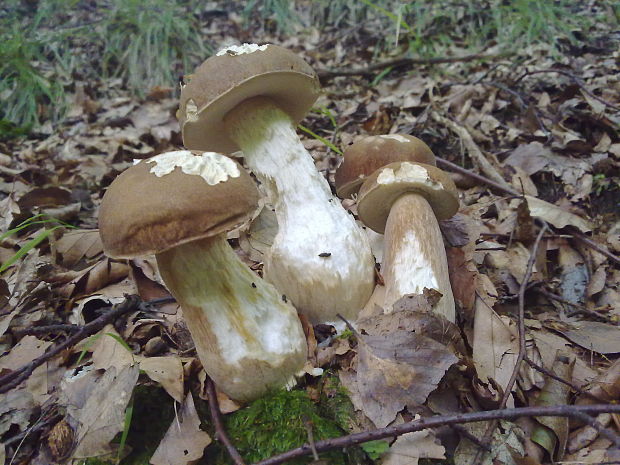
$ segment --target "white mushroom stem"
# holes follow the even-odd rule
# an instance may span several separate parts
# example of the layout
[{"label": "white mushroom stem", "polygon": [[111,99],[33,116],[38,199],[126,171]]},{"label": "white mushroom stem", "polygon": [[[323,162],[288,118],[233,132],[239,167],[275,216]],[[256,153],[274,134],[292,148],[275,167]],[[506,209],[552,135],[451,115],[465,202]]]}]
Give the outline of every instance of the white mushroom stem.
[{"label": "white mushroom stem", "polygon": [[226,115],[225,122],[230,136],[242,149],[247,165],[261,182],[276,213],[279,230],[265,264],[265,277],[290,298],[297,308],[306,314],[313,323],[337,321],[338,312],[353,321],[371,295],[374,284],[374,264],[368,240],[363,232],[333,195],[325,178],[317,171],[312,158],[300,141],[290,118],[270,99],[258,97],[243,102]]},{"label": "white mushroom stem", "polygon": [[246,401],[260,397],[270,390],[286,385],[303,366],[306,359],[306,341],[298,316],[295,310],[271,284],[265,282],[243,264],[229,245],[223,235],[190,242],[156,255],[161,275],[172,294],[180,304],[196,347],[198,355],[205,369],[221,390],[234,399]]},{"label": "white mushroom stem", "polygon": [[442,315],[453,323],[455,319],[455,306],[449,278],[445,249],[440,229],[434,211],[423,196],[413,193],[408,193],[401,196],[393,203],[386,223],[382,273],[385,285],[384,309],[390,309],[395,302],[406,294],[421,294],[425,288],[434,289],[441,293],[442,297],[435,307],[435,312]]}]

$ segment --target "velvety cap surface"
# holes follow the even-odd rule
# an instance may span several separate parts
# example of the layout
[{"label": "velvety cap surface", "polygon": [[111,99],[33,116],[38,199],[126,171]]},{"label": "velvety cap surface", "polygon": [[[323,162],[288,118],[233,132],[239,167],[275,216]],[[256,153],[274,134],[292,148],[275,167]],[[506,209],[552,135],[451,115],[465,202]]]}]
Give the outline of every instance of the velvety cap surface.
[{"label": "velvety cap surface", "polygon": [[217,153],[193,154],[187,151],[165,153],[140,162],[126,170],[114,180],[105,193],[99,210],[99,223],[100,233],[106,254],[118,258],[128,258],[141,255],[160,253],[177,245],[201,238],[216,235],[231,230],[250,219],[258,204],[258,192],[253,180],[235,161]]},{"label": "velvety cap surface", "polygon": [[228,137],[223,122],[225,114],[246,99],[259,96],[269,97],[296,122],[301,121],[317,98],[320,90],[318,78],[312,68],[302,59],[292,52],[282,47],[270,44],[261,46],[253,44],[245,44],[242,46],[230,47],[219,52],[201,64],[181,91],[180,106],[177,115],[182,128],[184,144],[187,148],[195,150],[210,150],[228,153],[238,150],[237,145]]},{"label": "velvety cap surface", "polygon": [[357,141],[345,149],[342,163],[337,170],[335,176],[335,183],[338,196],[344,199],[350,197],[357,192],[366,177],[370,175],[378,169],[390,163],[402,161],[416,162],[436,166],[435,156],[428,146],[421,140],[414,136],[398,134],[391,134],[366,137]]},{"label": "velvety cap surface", "polygon": [[366,179],[359,191],[357,208],[360,220],[367,226],[379,233],[384,233],[385,225],[393,203],[402,195],[406,193],[415,193],[424,196],[432,208],[438,220],[447,219],[454,215],[458,210],[459,205],[457,189],[448,175],[435,166],[420,163],[402,162],[388,164],[376,171]]}]

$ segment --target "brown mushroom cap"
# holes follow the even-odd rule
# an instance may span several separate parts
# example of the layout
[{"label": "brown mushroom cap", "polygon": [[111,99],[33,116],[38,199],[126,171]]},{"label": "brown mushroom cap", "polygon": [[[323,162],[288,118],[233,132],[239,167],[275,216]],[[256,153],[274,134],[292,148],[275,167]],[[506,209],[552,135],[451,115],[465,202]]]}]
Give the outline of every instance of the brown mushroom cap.
[{"label": "brown mushroom cap", "polygon": [[[213,154],[235,163],[238,169],[237,177],[229,176],[223,181],[211,184],[198,174],[187,174],[177,165],[170,173],[158,176],[152,172],[156,163],[144,160],[129,168],[116,178],[108,188],[103,198],[99,213],[100,234],[107,256],[119,258],[127,258],[143,255],[159,253],[184,243],[226,232],[242,224],[250,218],[257,207],[259,196],[253,180],[236,162],[219,154]],[[201,157],[185,150],[187,157]]]},{"label": "brown mushroom cap", "polygon": [[199,66],[187,84],[182,88],[177,116],[182,128],[184,145],[189,149],[204,150],[212,150],[227,153],[239,150],[237,144],[230,139],[224,126],[223,119],[226,114],[244,100],[259,96],[269,97],[297,123],[305,116],[317,98],[320,90],[318,78],[313,69],[301,58],[292,52],[282,47],[270,44],[249,52],[236,54],[232,52],[212,56]]},{"label": "brown mushroom cap", "polygon": [[377,170],[366,179],[359,191],[357,208],[360,220],[366,225],[378,233],[384,233],[387,219],[393,204],[401,195],[408,193],[415,193],[424,196],[432,208],[438,220],[450,218],[458,211],[459,202],[456,187],[448,175],[438,168],[428,164],[405,162],[398,162],[389,164]]},{"label": "brown mushroom cap", "polygon": [[348,198],[357,192],[366,178],[381,167],[390,163],[402,161],[416,162],[436,166],[435,156],[431,150],[423,141],[416,137],[402,134],[391,134],[366,137],[345,148],[343,161],[337,170],[335,176],[335,184],[339,198]]}]

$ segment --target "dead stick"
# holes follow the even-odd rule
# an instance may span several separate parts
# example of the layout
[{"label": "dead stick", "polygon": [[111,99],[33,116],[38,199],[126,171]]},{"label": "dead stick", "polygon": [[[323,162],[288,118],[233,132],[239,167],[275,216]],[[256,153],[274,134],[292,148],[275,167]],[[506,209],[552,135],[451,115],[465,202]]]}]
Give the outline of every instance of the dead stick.
[{"label": "dead stick", "polygon": [[[504,388],[504,392],[499,407],[501,409],[505,408],[518,375],[522,363],[526,356],[525,312],[525,293],[536,259],[538,249],[543,236],[547,229],[547,224],[544,223],[534,243],[527,265],[525,274],[519,288],[518,301],[518,325],[519,347],[518,355],[514,368],[507,384]],[[488,427],[483,437],[482,444],[490,444],[495,429],[499,421],[495,420]],[[484,453],[483,449],[479,449],[473,461],[474,465],[480,462]]]},{"label": "dead stick", "polygon": [[490,59],[499,57],[501,55],[486,55],[482,53],[477,53],[458,57],[415,58],[399,58],[371,65],[363,68],[353,69],[339,69],[333,70],[325,69],[316,71],[319,79],[324,80],[339,76],[367,76],[372,75],[377,72],[390,67],[395,68],[401,68],[406,66],[419,65],[439,64],[470,61],[478,59]]},{"label": "dead stick", "polygon": [[[511,187],[507,185],[500,184],[486,177],[441,158],[437,156],[436,160],[438,165],[472,178],[509,195],[521,197],[523,195]],[[608,251],[602,248],[597,244],[579,232],[574,231],[573,236],[578,240],[582,242],[589,247],[604,255],[619,266],[620,264],[620,258]]]},{"label": "dead stick", "polygon": [[[315,447],[318,452],[342,448],[374,440],[395,437],[408,433],[442,426],[503,419],[512,420],[522,417],[545,416],[581,418],[582,414],[591,415],[597,415],[601,413],[620,413],[620,404],[604,404],[600,405],[564,405],[556,406],[515,408],[441,416],[437,416],[416,420],[395,426],[372,430],[336,438],[319,441],[315,443]],[[293,459],[312,454],[310,444],[305,444],[300,447],[255,463],[254,465],[278,465]],[[613,442],[620,448],[620,441],[616,436]]]},{"label": "dead stick", "polygon": [[245,465],[243,458],[241,456],[230,440],[226,432],[223,422],[215,388],[215,385],[212,379],[207,374],[206,384],[210,414],[215,428],[217,438],[225,447],[230,457],[236,465]]},{"label": "dead stick", "polygon": [[128,295],[123,302],[111,307],[110,311],[103,314],[96,319],[85,325],[77,332],[68,338],[63,342],[55,346],[36,359],[16,370],[11,372],[0,378],[0,394],[7,392],[17,386],[29,377],[35,369],[54,357],[64,350],[76,344],[82,340],[96,333],[120,316],[139,307],[141,302],[140,298],[135,295]]},{"label": "dead stick", "polygon": [[607,101],[602,98],[598,96],[588,89],[582,79],[570,72],[564,70],[554,69],[543,69],[541,70],[527,71],[521,76],[516,80],[515,84],[517,83],[527,76],[544,73],[556,73],[564,75],[568,77],[574,81],[585,93],[594,99],[607,106],[615,110],[620,111],[620,107]]},{"label": "dead stick", "polygon": [[431,111],[431,116],[434,120],[448,128],[457,134],[466,148],[470,158],[480,169],[482,172],[496,183],[506,189],[511,189],[510,185],[507,183],[499,172],[487,158],[479,147],[475,142],[466,127],[446,117],[441,115],[435,111]]}]

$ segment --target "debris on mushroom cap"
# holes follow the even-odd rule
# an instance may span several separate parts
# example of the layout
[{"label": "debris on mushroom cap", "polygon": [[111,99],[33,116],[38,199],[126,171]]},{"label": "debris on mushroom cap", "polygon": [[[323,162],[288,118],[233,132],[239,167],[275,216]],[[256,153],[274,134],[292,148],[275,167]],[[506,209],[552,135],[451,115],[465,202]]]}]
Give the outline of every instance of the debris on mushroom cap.
[{"label": "debris on mushroom cap", "polygon": [[393,162],[406,161],[421,163],[436,166],[435,156],[428,146],[421,140],[414,136],[399,134],[388,134],[390,135],[369,136],[357,141],[345,149],[342,163],[336,172],[335,182],[338,195],[342,198],[349,198],[358,191],[365,178],[381,167]]},{"label": "debris on mushroom cap", "polygon": [[197,175],[203,178],[210,186],[221,182],[225,182],[229,177],[235,178],[240,176],[240,171],[238,165],[234,161],[227,157],[214,152],[205,152],[201,154],[194,155],[189,151],[175,151],[159,154],[145,161],[147,163],[155,163],[150,172],[160,177],[173,172],[177,166],[186,174],[191,175]]},{"label": "debris on mushroom cap", "polygon": [[201,64],[193,74],[191,80],[182,88],[177,116],[182,128],[184,144],[188,149],[217,151],[228,153],[239,150],[237,144],[230,139],[224,126],[223,117],[232,109],[245,100],[259,96],[269,97],[296,122],[300,121],[307,113],[319,95],[320,89],[318,78],[311,66],[293,52],[276,45],[243,44],[242,46],[227,47]]},{"label": "debris on mushroom cap", "polygon": [[261,45],[255,44],[245,43],[239,46],[233,45],[220,49],[216,54],[216,56],[220,56],[228,54],[233,56],[242,54],[251,53],[258,51],[262,51],[266,50],[269,44]]},{"label": "debris on mushroom cap", "polygon": [[181,244],[205,237],[210,237],[233,229],[250,220],[258,205],[258,192],[253,180],[235,161],[216,153],[195,155],[188,151],[179,151],[160,155],[132,166],[116,178],[104,195],[99,212],[100,233],[106,254],[112,257],[127,258],[149,254],[159,253]]},{"label": "debris on mushroom cap", "polygon": [[368,177],[360,189],[358,196],[358,213],[361,221],[376,232],[383,233],[385,229],[385,224],[392,205],[397,198],[406,193],[414,193],[425,197],[432,208],[438,220],[450,218],[458,211],[458,195],[455,185],[448,175],[436,167],[420,163],[398,162],[389,164],[378,170]]}]

